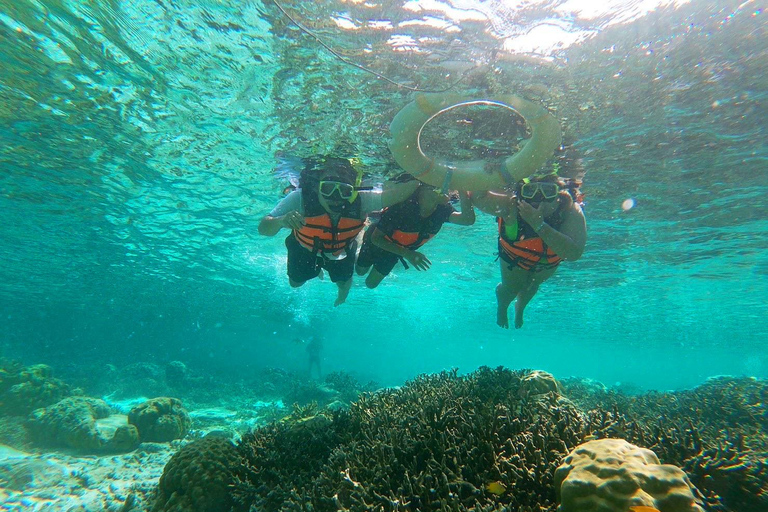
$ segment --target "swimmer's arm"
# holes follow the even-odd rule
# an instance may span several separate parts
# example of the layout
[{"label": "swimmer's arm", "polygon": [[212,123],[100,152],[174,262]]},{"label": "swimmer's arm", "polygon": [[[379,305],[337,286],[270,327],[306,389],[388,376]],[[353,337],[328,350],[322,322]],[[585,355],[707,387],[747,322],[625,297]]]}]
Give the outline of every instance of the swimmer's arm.
[{"label": "swimmer's arm", "polygon": [[381,195],[382,209],[404,201],[410,197],[416,190],[421,182],[414,180],[403,183],[396,183],[389,181],[384,183]]},{"label": "swimmer's arm", "polygon": [[537,232],[541,238],[557,255],[566,260],[571,261],[575,261],[579,259],[583,253],[586,241],[586,222],[583,214],[577,205],[573,205],[573,209],[569,210],[559,231],[550,226],[545,222]]},{"label": "swimmer's arm", "polygon": [[448,222],[455,224],[468,226],[474,224],[476,218],[471,199],[466,191],[459,191],[461,208],[461,212],[452,212],[448,220]]},{"label": "swimmer's arm", "polygon": [[383,231],[374,227],[371,240],[374,245],[384,250],[404,258],[410,255],[413,251],[387,239]]},{"label": "swimmer's arm", "polygon": [[301,204],[301,198],[300,191],[297,190],[292,192],[282,200],[278,204],[272,211],[261,220],[258,227],[258,231],[261,235],[268,236],[275,236],[282,228],[295,229],[300,229],[303,224],[303,217],[300,212]]},{"label": "swimmer's arm", "polygon": [[428,270],[431,265],[431,261],[422,253],[401,246],[386,239],[382,230],[375,229],[372,235],[372,241],[374,245],[384,250],[392,253],[406,260],[418,270]]},{"label": "swimmer's arm", "polygon": [[480,192],[471,192],[471,198],[472,204],[482,211],[497,217],[508,218],[512,212],[513,200],[509,195],[488,191],[482,191]]},{"label": "swimmer's arm", "polygon": [[274,236],[283,228],[299,230],[304,224],[303,217],[296,211],[292,211],[285,215],[275,217],[268,215],[261,220],[258,227],[259,234],[266,236]]}]

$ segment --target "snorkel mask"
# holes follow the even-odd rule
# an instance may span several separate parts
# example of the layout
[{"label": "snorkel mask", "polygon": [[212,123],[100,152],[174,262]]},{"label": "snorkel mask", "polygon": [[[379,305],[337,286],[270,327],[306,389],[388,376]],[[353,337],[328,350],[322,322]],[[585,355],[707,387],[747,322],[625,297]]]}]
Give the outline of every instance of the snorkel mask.
[{"label": "snorkel mask", "polygon": [[516,192],[518,197],[532,203],[538,204],[544,201],[551,201],[557,198],[561,188],[558,178],[558,174],[560,169],[559,162],[554,162],[550,171],[548,172],[535,173],[532,178],[526,178],[519,182]]},{"label": "snorkel mask", "polygon": [[362,179],[362,168],[358,159],[351,159],[322,156],[310,158],[305,161],[305,168],[302,174],[301,188],[308,190],[314,189],[318,195],[328,201],[335,211],[342,210],[344,206],[337,203],[344,202],[352,203],[357,199]]},{"label": "snorkel mask", "polygon": [[[357,199],[362,179],[362,169],[358,159],[349,160],[345,159],[326,159],[323,171],[336,170],[340,171],[338,175],[329,176],[319,181],[318,188],[319,194],[329,201],[346,201],[351,204]],[[351,184],[349,179],[354,171],[354,178]]]},{"label": "snorkel mask", "polygon": [[558,195],[560,188],[558,184],[553,182],[532,182],[528,181],[523,183],[518,189],[518,195],[523,199],[537,202],[544,201],[549,201],[555,199]]}]

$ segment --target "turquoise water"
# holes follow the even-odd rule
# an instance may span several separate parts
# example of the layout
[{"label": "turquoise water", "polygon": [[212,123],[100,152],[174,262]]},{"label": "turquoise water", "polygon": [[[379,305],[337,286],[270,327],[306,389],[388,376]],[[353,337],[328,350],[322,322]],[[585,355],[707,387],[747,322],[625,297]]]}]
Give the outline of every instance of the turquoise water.
[{"label": "turquoise water", "polygon": [[494,288],[499,279],[494,218],[482,214],[473,227],[448,226],[423,250],[435,264],[427,273],[397,269],[373,292],[356,283],[346,304],[334,309],[335,285],[315,280],[297,291],[288,287],[283,236],[260,237],[255,227],[279,199],[286,181],[275,178],[276,154],[298,155],[343,151],[357,155],[375,178],[395,173],[387,147],[389,122],[414,94],[342,62],[290,22],[272,3],[164,0],[104,1],[4,0],[0,2],[0,314],[0,355],[28,363],[48,363],[61,376],[86,376],[108,364],[178,361],[221,378],[246,376],[267,365],[303,371],[307,353],[291,340],[319,333],[325,340],[323,371],[342,370],[385,384],[398,384],[418,374],[456,367],[466,373],[481,365],[544,369],[559,377],[578,376],[649,389],[688,388],[720,374],[768,377],[767,191],[765,128],[768,66],[765,15],[756,2],[716,1],[670,2],[644,13],[638,3],[599,13],[575,12],[576,3],[530,3],[514,9],[501,2],[285,2],[284,9],[346,58],[411,87],[452,90],[478,97],[514,92],[546,105],[558,118],[584,169],[589,240],[582,260],[564,264],[528,307],[524,329],[508,331],[496,327]]}]

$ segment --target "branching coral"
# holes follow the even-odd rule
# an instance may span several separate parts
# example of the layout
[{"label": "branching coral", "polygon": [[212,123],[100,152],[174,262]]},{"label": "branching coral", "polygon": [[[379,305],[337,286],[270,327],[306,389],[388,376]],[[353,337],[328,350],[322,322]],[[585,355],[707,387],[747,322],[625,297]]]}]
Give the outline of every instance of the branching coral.
[{"label": "branching coral", "polygon": [[[690,392],[625,396],[595,385],[575,387],[567,383],[564,392],[577,389],[571,402],[554,379],[528,371],[482,368],[464,377],[452,372],[418,377],[400,388],[362,394],[347,410],[329,411],[314,405],[296,406],[291,416],[245,435],[237,447],[239,459],[231,495],[239,508],[267,511],[475,511],[553,512],[557,509],[554,474],[566,455],[582,442],[603,438],[624,438],[642,448],[654,449],[664,464],[672,464],[689,473],[691,481],[704,493],[707,512],[736,512],[766,509],[766,472],[764,447],[764,383],[749,381],[717,381]],[[668,482],[686,482],[680,469],[665,467]],[[576,403],[603,404],[582,412]],[[655,502],[666,512],[664,501]],[[749,439],[742,432],[759,437]]]},{"label": "branching coral", "polygon": [[[304,510],[311,505],[313,510],[492,510],[506,506],[514,510],[553,505],[552,474],[561,457],[579,441],[580,417],[576,410],[553,395],[539,395],[528,401],[519,393],[524,372],[484,368],[467,377],[458,377],[455,372],[417,378],[400,389],[362,395],[349,411],[335,413],[331,424],[320,430],[275,425],[255,432],[243,439],[240,449],[249,461],[249,470],[235,491],[239,498],[261,510]],[[515,491],[500,495],[487,491],[485,485],[496,481]]]}]

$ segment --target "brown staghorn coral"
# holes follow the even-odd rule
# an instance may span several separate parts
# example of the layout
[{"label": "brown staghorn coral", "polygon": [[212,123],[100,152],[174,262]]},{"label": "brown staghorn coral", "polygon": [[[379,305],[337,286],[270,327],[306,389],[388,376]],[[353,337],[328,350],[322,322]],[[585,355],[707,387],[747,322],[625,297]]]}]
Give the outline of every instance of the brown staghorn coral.
[{"label": "brown staghorn coral", "polygon": [[[238,505],[264,511],[432,511],[467,511],[556,512],[554,471],[575,446],[593,438],[624,438],[641,447],[653,449],[664,464],[673,464],[688,472],[693,483],[706,495],[706,512],[739,512],[765,509],[766,470],[764,453],[757,450],[766,441],[759,422],[765,419],[762,398],[766,383],[747,380],[718,380],[691,391],[625,396],[593,383],[575,386],[566,380],[565,392],[574,402],[551,391],[541,394],[521,392],[523,383],[533,372],[483,368],[461,378],[454,372],[418,377],[400,388],[364,395],[346,411],[327,411],[314,406],[296,407],[292,416],[244,436],[237,448],[243,460],[243,469],[231,491]],[[754,433],[758,438],[745,438],[740,432]],[[576,404],[587,404],[586,412],[579,410]]]},{"label": "brown staghorn coral", "polygon": [[[301,428],[279,425],[259,430],[244,439],[239,448],[249,461],[249,471],[236,488],[236,494],[242,502],[263,510],[471,510],[536,510],[554,506],[553,470],[567,451],[578,443],[581,423],[576,409],[553,394],[538,395],[529,400],[520,397],[521,381],[528,373],[484,368],[468,376],[459,378],[455,372],[416,378],[402,388],[362,396],[347,412],[336,412],[330,425],[321,429]],[[488,491],[485,485],[499,481],[508,491],[499,495]]]}]

